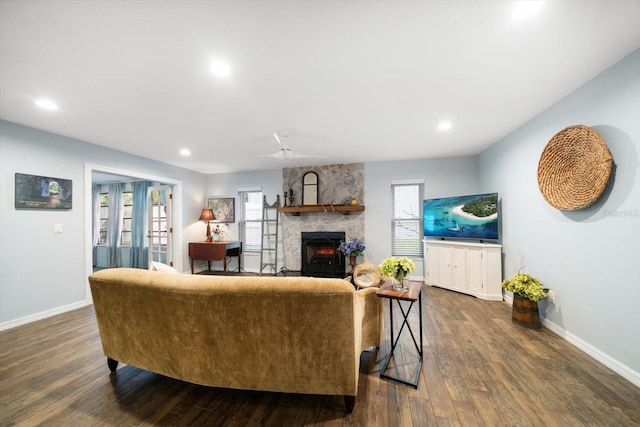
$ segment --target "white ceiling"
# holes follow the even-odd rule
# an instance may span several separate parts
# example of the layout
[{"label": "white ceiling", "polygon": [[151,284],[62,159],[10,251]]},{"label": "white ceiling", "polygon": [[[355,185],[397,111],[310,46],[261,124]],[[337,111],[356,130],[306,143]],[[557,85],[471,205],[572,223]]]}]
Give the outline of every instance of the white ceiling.
[{"label": "white ceiling", "polygon": [[[202,172],[213,173],[310,165],[476,155],[640,46],[640,0],[545,1],[537,15],[517,22],[511,19],[513,1],[113,1],[0,1],[0,118]],[[259,156],[278,150],[271,133],[288,129],[288,145],[296,152],[321,154],[329,157],[284,161]],[[208,66],[217,57],[228,60],[232,72],[228,79],[215,78]],[[50,98],[60,106],[58,111],[44,111],[34,105],[35,99]],[[437,124],[446,118],[454,123],[450,132],[438,132]],[[178,154],[180,148],[190,148],[192,156],[185,158]]]}]

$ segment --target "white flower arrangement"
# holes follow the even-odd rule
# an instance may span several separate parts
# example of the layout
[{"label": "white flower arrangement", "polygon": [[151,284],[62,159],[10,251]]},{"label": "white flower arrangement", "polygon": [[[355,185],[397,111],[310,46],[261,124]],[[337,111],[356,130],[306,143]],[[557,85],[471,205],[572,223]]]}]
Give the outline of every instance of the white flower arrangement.
[{"label": "white flower arrangement", "polygon": [[213,229],[212,230],[212,234],[215,235],[219,235],[221,238],[225,236],[226,232],[227,224],[217,224],[215,228]]},{"label": "white flower arrangement", "polygon": [[415,270],[415,263],[410,259],[406,257],[391,257],[383,260],[379,267],[382,275],[388,277],[392,277],[400,282],[410,273]]}]

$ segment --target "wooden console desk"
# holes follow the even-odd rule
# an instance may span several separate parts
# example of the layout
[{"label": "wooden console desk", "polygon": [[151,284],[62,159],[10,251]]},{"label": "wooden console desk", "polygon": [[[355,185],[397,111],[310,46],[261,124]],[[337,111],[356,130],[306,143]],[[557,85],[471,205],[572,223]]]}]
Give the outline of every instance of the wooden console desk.
[{"label": "wooden console desk", "polygon": [[206,260],[208,263],[208,270],[211,270],[211,261],[223,261],[223,266],[225,273],[227,270],[227,257],[238,257],[238,271],[241,272],[242,241],[220,241],[218,242],[193,242],[189,243],[189,252],[191,272],[193,275],[194,271],[194,260]]}]

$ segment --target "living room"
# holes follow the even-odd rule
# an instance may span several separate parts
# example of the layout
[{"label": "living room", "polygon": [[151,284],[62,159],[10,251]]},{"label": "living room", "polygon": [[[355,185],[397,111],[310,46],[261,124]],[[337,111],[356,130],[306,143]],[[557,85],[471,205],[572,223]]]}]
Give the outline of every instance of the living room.
[{"label": "living room", "polygon": [[[364,224],[365,257],[377,264],[390,254],[391,180],[424,180],[424,198],[429,198],[497,191],[501,197],[503,278],[513,276],[524,258],[528,270],[555,292],[555,303],[540,302],[543,325],[635,385],[640,387],[639,313],[636,306],[640,296],[640,267],[632,238],[640,234],[640,179],[639,175],[640,107],[640,50],[635,50],[542,111],[531,111],[530,118],[477,154],[433,158],[364,162]],[[205,225],[198,219],[207,199],[214,196],[237,197],[238,189],[260,187],[270,201],[284,189],[282,168],[219,173],[204,173],[97,145],[100,141],[86,141],[56,134],[37,128],[10,121],[3,111],[0,126],[0,201],[0,329],[5,330],[85,306],[91,301],[87,283],[91,256],[87,222],[92,170],[100,170],[172,182],[180,189],[175,221],[181,237],[176,241],[176,268],[188,272],[187,243],[204,240]],[[538,161],[547,142],[561,129],[581,123],[598,131],[610,149],[615,167],[608,188],[592,206],[575,212],[562,212],[548,205],[541,194],[536,180]],[[65,178],[73,181],[73,209],[66,211],[15,210],[14,205],[14,173],[24,173]],[[414,278],[423,277],[422,260],[417,258]],[[230,237],[238,238],[237,224],[230,228]],[[217,157],[224,156],[225,147],[217,147]],[[247,258],[249,270],[258,265]],[[58,223],[62,232],[53,232]]]}]

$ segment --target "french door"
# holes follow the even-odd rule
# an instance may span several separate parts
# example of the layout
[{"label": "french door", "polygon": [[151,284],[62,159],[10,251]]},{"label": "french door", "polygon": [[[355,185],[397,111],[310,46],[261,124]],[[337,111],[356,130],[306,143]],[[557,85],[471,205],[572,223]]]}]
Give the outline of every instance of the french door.
[{"label": "french door", "polygon": [[148,217],[149,231],[148,236],[149,258],[149,262],[156,261],[173,266],[173,243],[172,198],[172,186],[163,185],[153,186],[148,188]]}]

